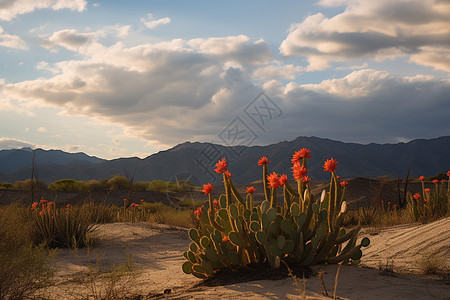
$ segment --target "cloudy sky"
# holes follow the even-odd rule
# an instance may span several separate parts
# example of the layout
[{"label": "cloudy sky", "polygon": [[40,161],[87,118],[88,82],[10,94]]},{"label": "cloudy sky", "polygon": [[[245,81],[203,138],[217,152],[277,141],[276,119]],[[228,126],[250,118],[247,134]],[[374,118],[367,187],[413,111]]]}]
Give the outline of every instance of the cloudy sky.
[{"label": "cloudy sky", "polygon": [[357,143],[396,143],[418,138],[431,138],[450,134],[450,0],[377,0],[270,1],[266,0],[228,1],[143,0],[139,1],[99,0],[0,0],[0,149],[29,146],[85,153],[108,159],[132,156],[144,157],[186,141],[201,141],[233,145],[263,145],[304,136],[315,136]]}]

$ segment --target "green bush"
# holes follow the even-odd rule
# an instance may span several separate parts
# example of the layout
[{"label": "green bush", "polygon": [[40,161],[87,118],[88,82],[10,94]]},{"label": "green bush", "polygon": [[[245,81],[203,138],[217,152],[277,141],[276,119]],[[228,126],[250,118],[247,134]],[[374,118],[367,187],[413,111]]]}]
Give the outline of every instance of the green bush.
[{"label": "green bush", "polygon": [[114,177],[109,180],[108,180],[107,184],[110,189],[113,190],[129,190],[130,188],[130,182],[126,177],[122,176],[114,176]]},{"label": "green bush", "polygon": [[33,189],[40,190],[46,190],[47,188],[47,184],[44,182],[37,180],[28,179],[24,181],[16,181],[13,185],[13,189],[24,190],[29,190]]}]

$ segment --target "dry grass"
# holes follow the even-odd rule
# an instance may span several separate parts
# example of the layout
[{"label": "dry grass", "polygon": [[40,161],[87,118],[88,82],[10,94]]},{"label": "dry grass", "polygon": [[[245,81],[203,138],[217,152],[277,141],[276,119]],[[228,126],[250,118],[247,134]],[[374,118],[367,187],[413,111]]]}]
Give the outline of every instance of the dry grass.
[{"label": "dry grass", "polygon": [[445,262],[445,258],[441,255],[436,253],[425,253],[420,257],[416,263],[419,268],[424,275],[436,274],[439,275],[444,275],[447,277],[450,270],[449,266],[447,266]]},{"label": "dry grass", "polygon": [[50,260],[52,255],[43,245],[35,246],[32,241],[33,223],[27,217],[22,207],[15,205],[11,205],[0,212],[0,299],[26,299],[30,297],[40,288],[48,284],[52,276],[52,271],[50,267]]}]

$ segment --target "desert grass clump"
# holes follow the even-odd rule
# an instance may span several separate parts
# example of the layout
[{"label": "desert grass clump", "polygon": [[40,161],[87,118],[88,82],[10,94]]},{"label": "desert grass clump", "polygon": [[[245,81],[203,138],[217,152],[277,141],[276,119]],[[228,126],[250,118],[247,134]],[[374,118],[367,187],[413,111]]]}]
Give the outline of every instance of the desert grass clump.
[{"label": "desert grass clump", "polygon": [[426,275],[435,274],[441,274],[448,273],[450,267],[445,265],[445,259],[442,254],[436,253],[425,253],[418,259],[416,263],[421,272]]},{"label": "desert grass clump", "polygon": [[414,222],[418,221],[424,223],[436,220],[447,215],[450,211],[450,171],[448,171],[447,176],[449,177],[446,188],[445,180],[440,181],[436,179],[432,181],[434,188],[425,188],[425,176],[420,176],[419,180],[422,184],[422,193],[416,193],[413,195],[408,192],[408,209],[411,220]]},{"label": "desert grass clump", "polygon": [[17,205],[9,205],[7,208],[0,211],[0,299],[26,299],[30,297],[39,289],[49,283],[53,273],[50,267],[51,253],[42,245],[37,246],[32,243],[33,222],[29,218],[25,208]]},{"label": "desert grass clump", "polygon": [[73,207],[70,205],[64,208],[56,208],[55,202],[50,202],[41,198],[40,202],[36,202],[32,204],[30,214],[35,226],[35,232],[34,241],[38,244],[42,243],[51,248],[63,247],[74,248],[79,248],[84,247],[89,243],[90,235],[93,225],[91,221],[91,214],[88,210],[78,207]]}]

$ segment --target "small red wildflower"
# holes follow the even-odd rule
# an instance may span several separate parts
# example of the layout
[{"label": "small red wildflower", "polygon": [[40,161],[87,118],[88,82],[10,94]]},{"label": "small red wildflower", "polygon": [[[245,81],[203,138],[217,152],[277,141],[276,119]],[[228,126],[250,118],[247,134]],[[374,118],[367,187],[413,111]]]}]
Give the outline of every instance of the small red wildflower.
[{"label": "small red wildflower", "polygon": [[200,216],[202,212],[202,207],[198,207],[196,211],[194,211],[194,214],[198,215],[197,216],[197,217],[201,217]]},{"label": "small red wildflower", "polygon": [[257,190],[253,187],[255,186],[249,186],[251,187],[247,187],[247,189],[245,193],[252,194]]},{"label": "small red wildflower", "polygon": [[230,178],[234,175],[232,174],[227,170],[224,172],[227,177],[228,178]]},{"label": "small red wildflower", "polygon": [[308,171],[307,170],[305,167],[298,162],[297,163],[296,162],[292,168],[293,170],[293,177],[294,177],[296,181],[300,180],[302,177],[306,175]]},{"label": "small red wildflower", "polygon": [[215,206],[218,206],[219,204],[219,202],[215,199],[213,202],[214,207]]},{"label": "small red wildflower", "polygon": [[211,192],[214,188],[216,186],[212,186],[209,182],[208,184],[204,184],[203,187],[202,193],[203,191],[205,196],[206,195],[210,193],[211,193]]},{"label": "small red wildflower", "polygon": [[72,205],[70,203],[65,206],[68,208]]},{"label": "small red wildflower", "polygon": [[287,181],[288,180],[287,175],[284,174],[279,177],[279,182],[280,186],[283,186]]},{"label": "small red wildflower", "polygon": [[225,173],[227,170],[227,162],[225,158],[220,159],[215,165],[216,166],[215,171],[217,173]]},{"label": "small red wildflower", "polygon": [[430,188],[425,188],[425,192],[428,193],[430,193]]},{"label": "small red wildflower", "polygon": [[450,179],[450,171],[449,172],[448,170],[447,175]]},{"label": "small red wildflower", "polygon": [[128,199],[124,198],[123,201],[126,202],[127,200]]},{"label": "small red wildflower", "polygon": [[134,204],[134,207],[139,207],[139,204]]},{"label": "small red wildflower", "polygon": [[144,199],[141,199],[140,202],[144,202]]},{"label": "small red wildflower", "polygon": [[342,181],[341,183],[340,181],[340,185],[343,187],[347,186],[349,183],[346,181]]},{"label": "small red wildflower", "polygon": [[268,165],[266,164],[270,163],[270,160],[269,162],[266,156],[263,156],[263,158],[262,156],[260,160],[259,158],[258,165]]},{"label": "small red wildflower", "polygon": [[423,176],[421,176],[417,179],[420,181],[424,181],[425,179],[425,177]]},{"label": "small red wildflower", "polygon": [[435,184],[437,184],[439,181],[440,180],[434,179],[432,182]]},{"label": "small red wildflower", "polygon": [[38,202],[34,202],[31,207],[31,210],[33,210],[40,204]]},{"label": "small red wildflower", "polygon": [[230,239],[226,236],[224,236],[222,240],[222,242],[228,242],[229,240]]},{"label": "small red wildflower", "polygon": [[307,183],[312,179],[307,176],[305,176],[302,178],[302,182],[305,183]]},{"label": "small red wildflower", "polygon": [[413,196],[414,199],[417,200],[422,197],[421,196],[419,193],[415,193]]},{"label": "small red wildflower", "polygon": [[326,160],[323,166],[324,171],[333,172],[334,172],[337,167],[336,168],[337,161],[331,157],[331,158]]},{"label": "small red wildflower", "polygon": [[280,180],[277,173],[273,172],[272,174],[268,175],[267,174],[267,179],[269,182],[269,187],[272,188],[278,188],[280,185]]}]

